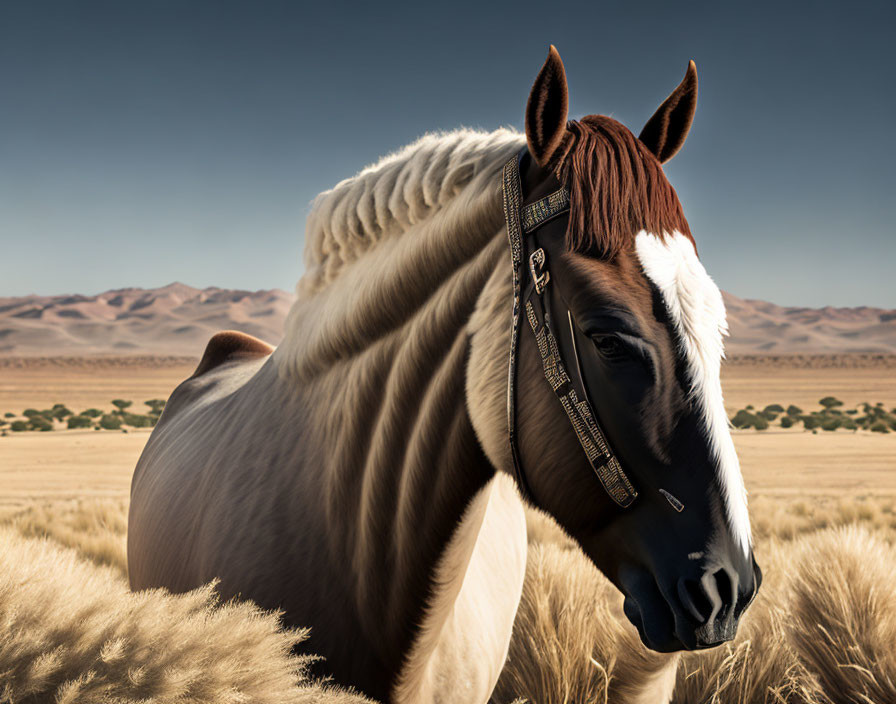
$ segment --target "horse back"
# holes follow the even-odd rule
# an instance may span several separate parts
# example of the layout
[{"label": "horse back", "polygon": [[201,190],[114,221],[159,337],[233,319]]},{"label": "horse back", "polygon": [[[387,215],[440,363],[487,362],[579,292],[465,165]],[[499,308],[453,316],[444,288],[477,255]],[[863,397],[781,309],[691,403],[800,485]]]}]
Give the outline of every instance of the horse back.
[{"label": "horse back", "polygon": [[202,459],[229,442],[240,442],[236,428],[243,422],[230,411],[240,406],[237,398],[268,361],[273,348],[257,338],[234,331],[224,331],[211,337],[196,371],[175,388],[137,463],[132,480],[128,538],[129,575],[132,588],[165,587],[174,591],[184,591],[198,586],[196,576],[189,569],[195,549],[189,539],[199,529],[202,517],[195,504],[209,488],[210,468]]}]

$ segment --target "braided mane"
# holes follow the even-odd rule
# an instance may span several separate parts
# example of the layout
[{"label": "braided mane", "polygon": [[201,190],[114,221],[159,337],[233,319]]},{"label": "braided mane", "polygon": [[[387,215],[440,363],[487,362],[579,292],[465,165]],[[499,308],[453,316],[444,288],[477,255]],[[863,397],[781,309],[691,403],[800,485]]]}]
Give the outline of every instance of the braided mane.
[{"label": "braided mane", "polygon": [[[428,134],[379,161],[317,196],[307,219],[304,256],[306,272],[299,284],[299,294],[311,294],[333,282],[348,266],[381,242],[414,230],[416,237],[424,236],[438,212],[460,198],[472,198],[479,194],[468,193],[470,189],[483,187],[476,177],[488,172],[499,174],[502,166],[525,142],[524,136],[513,130],[503,128],[488,133],[467,129]],[[500,210],[500,191],[494,191],[495,207]]]}]

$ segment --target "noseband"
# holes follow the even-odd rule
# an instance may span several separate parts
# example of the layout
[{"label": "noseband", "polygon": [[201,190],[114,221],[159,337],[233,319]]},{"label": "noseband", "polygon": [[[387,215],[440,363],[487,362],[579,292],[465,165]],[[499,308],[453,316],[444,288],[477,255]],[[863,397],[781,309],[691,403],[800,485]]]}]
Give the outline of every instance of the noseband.
[{"label": "noseband", "polygon": [[[538,245],[538,230],[547,223],[569,211],[570,193],[563,187],[538,201],[523,207],[522,187],[519,170],[519,162],[526,148],[505,165],[503,172],[503,203],[513,265],[513,305],[507,402],[509,437],[515,478],[521,491],[531,503],[536,504],[520,460],[516,428],[516,386],[518,345],[521,310],[523,305],[543,363],[544,375],[562,405],[593,471],[610,497],[621,507],[628,507],[638,495],[606,440],[591,405],[580,365],[571,310],[564,306],[566,320],[570,327],[569,336],[555,334],[552,304],[562,303],[559,295],[552,296],[551,278],[545,250]],[[569,375],[565,359],[574,360],[574,374]]]}]

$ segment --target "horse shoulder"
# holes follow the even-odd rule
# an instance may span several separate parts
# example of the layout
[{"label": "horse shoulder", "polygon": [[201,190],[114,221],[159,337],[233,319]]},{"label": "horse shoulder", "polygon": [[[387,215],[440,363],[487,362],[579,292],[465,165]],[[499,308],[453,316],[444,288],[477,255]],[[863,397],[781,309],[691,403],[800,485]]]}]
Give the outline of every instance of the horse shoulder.
[{"label": "horse shoulder", "polygon": [[513,624],[521,596],[525,574],[527,543],[524,509],[512,481],[500,471],[471,501],[440,561],[433,583],[437,586],[428,604],[418,638],[406,660],[391,699],[402,704],[484,703],[489,700],[507,656]]}]

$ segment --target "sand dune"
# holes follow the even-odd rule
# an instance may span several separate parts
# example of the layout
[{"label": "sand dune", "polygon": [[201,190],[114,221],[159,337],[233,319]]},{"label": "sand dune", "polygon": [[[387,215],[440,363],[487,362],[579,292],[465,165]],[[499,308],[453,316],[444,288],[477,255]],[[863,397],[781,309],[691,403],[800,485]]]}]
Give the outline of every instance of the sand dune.
[{"label": "sand dune", "polygon": [[[0,298],[0,356],[75,356],[105,354],[180,355],[198,357],[210,336],[221,329],[238,329],[275,344],[281,337],[285,317],[293,299],[292,294],[276,289],[253,292],[215,288],[197,289],[178,282],[158,289],[132,288],[108,291],[94,296],[72,295]],[[848,308],[807,308],[785,307],[762,301],[741,299],[725,293],[731,334],[727,345],[728,355],[896,354],[896,311],[868,307]]]}]

